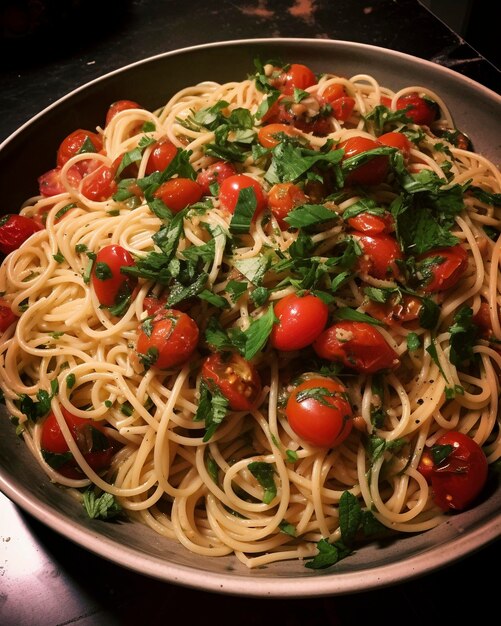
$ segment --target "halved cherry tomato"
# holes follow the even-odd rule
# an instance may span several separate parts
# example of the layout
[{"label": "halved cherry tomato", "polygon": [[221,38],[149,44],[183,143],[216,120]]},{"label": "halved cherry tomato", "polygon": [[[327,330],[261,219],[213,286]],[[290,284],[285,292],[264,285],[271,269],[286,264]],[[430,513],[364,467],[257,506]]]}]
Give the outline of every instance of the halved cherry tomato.
[{"label": "halved cherry tomato", "polygon": [[166,137],[159,140],[154,146],[148,158],[145,170],[145,174],[149,175],[156,171],[163,171],[173,160],[177,153],[177,147]]},{"label": "halved cherry tomato", "polygon": [[412,145],[408,138],[404,134],[399,132],[393,131],[394,132],[389,132],[379,136],[378,141],[382,144],[387,146],[394,147],[401,151],[406,161],[409,158]]},{"label": "halved cherry tomato", "polygon": [[245,174],[236,174],[225,179],[220,186],[219,195],[220,205],[222,209],[234,214],[234,212],[238,202],[240,191],[245,188],[253,188],[256,201],[256,207],[254,217],[260,214],[266,207],[267,201],[262,187],[255,179]]},{"label": "halved cherry tomato", "polygon": [[410,107],[406,114],[416,124],[429,126],[439,117],[439,108],[437,103],[428,98],[421,97],[416,91],[405,95],[399,98],[396,103],[396,109],[401,110]]},{"label": "halved cherry tomato", "polygon": [[105,126],[107,126],[116,115],[121,112],[125,110],[134,109],[142,109],[143,107],[135,101],[124,99],[115,102],[111,104],[108,110],[106,115]]},{"label": "halved cherry tomato", "polygon": [[236,411],[244,411],[251,410],[255,405],[262,388],[261,380],[258,372],[254,365],[237,353],[221,353],[217,352],[207,357],[204,361],[202,368],[202,377],[209,387],[214,384],[228,400],[230,409]]},{"label": "halved cherry tomato", "polygon": [[[331,116],[327,110],[322,110],[321,105],[321,101],[317,99],[318,103],[317,109],[318,113],[313,114],[303,103],[296,103],[292,98],[282,95],[273,105],[263,117],[263,121],[268,125],[275,124],[280,124],[287,125],[307,133],[311,133],[318,136],[324,136],[332,131]],[[310,97],[315,99],[315,96]]]},{"label": "halved cherry tomato", "polygon": [[43,228],[38,222],[31,218],[17,214],[8,214],[0,217],[0,252],[6,255],[17,249],[32,235]]},{"label": "halved cherry tomato", "polygon": [[307,196],[303,192],[300,187],[290,182],[274,184],[268,194],[268,207],[275,218],[281,230],[287,230],[290,226],[285,220],[289,213],[296,207],[304,204],[308,202]]},{"label": "halved cherry tomato", "polygon": [[484,336],[489,336],[493,330],[491,318],[491,307],[488,302],[482,301],[478,310],[473,317],[472,320],[481,330]]},{"label": "halved cherry tomato", "polygon": [[201,199],[203,191],[201,186],[195,181],[188,178],[177,177],[179,178],[172,178],[161,184],[155,192],[154,196],[161,199],[168,208],[177,213],[188,206],[197,202]]},{"label": "halved cherry tomato", "polygon": [[279,123],[270,123],[261,127],[258,132],[258,140],[261,145],[266,148],[273,148],[283,140],[284,136],[291,137],[296,137],[300,135],[295,128],[289,124]]},{"label": "halved cherry tomato", "polygon": [[[367,162],[357,167],[346,176],[346,184],[376,185],[382,182],[386,179],[389,168],[389,158],[385,155],[381,155],[372,158]],[[356,156],[377,148],[382,145],[371,138],[358,136],[352,137],[340,144],[339,148],[344,150],[344,154],[343,161],[351,157]]]},{"label": "halved cherry tomato", "polygon": [[361,271],[381,280],[395,278],[399,276],[399,270],[396,261],[403,259],[404,256],[395,238],[388,234],[383,233],[377,234],[363,234],[353,233],[354,237],[361,247],[364,255],[359,259],[359,267]]},{"label": "halved cherry tomato", "polygon": [[147,318],[140,326],[136,348],[140,358],[147,367],[154,366],[160,369],[166,369],[184,364],[191,356],[197,347],[199,336],[199,329],[195,321],[185,313],[175,309],[163,309],[151,318]]},{"label": "halved cherry tomato", "polygon": [[292,95],[295,88],[302,90],[305,90],[309,87],[317,84],[317,79],[312,70],[305,65],[293,63],[281,72],[279,76],[272,81],[273,86],[281,91],[284,95]]},{"label": "halved cherry tomato", "polygon": [[403,296],[395,296],[385,303],[381,303],[370,301],[365,310],[368,314],[390,326],[393,326],[418,319],[421,310],[422,304],[420,299],[404,293]]},{"label": "halved cherry tomato", "polygon": [[356,103],[355,99],[349,96],[344,96],[337,99],[330,103],[332,108],[332,112],[335,118],[339,121],[345,121],[349,119],[353,112]]},{"label": "halved cherry tomato", "polygon": [[[74,440],[89,466],[96,472],[100,471],[109,467],[114,451],[113,443],[104,431],[102,424],[94,420],[78,417],[61,407],[62,414]],[[61,474],[70,478],[80,478],[85,477],[70,452],[54,413],[50,412],[43,423],[41,435],[41,445],[44,456],[49,464]]]},{"label": "halved cherry tomato", "polygon": [[273,326],[270,336],[271,345],[277,350],[286,351],[292,351],[301,349],[311,344],[320,334],[324,330],[328,317],[328,305],[317,296],[310,294],[300,296],[294,293],[286,296],[274,304],[274,312],[278,321]]},{"label": "halved cherry tomato", "polygon": [[220,185],[225,179],[237,174],[237,171],[233,164],[226,161],[218,161],[197,173],[196,182],[201,186],[203,195],[211,195],[211,191],[210,187],[215,184]]},{"label": "halved cherry tomato", "polygon": [[353,423],[352,417],[353,415],[352,408],[347,398],[344,386],[333,379],[321,376],[314,376],[301,383],[293,390],[288,399],[285,411],[289,423],[293,431],[301,438],[311,445],[328,448],[340,445],[350,434]]},{"label": "halved cherry tomato", "polygon": [[322,332],[313,344],[314,349],[318,356],[329,361],[340,362],[347,367],[362,373],[369,374],[385,369],[392,369],[399,365],[398,355],[388,343],[383,336],[373,325],[364,322],[346,321],[340,321],[335,323]]},{"label": "halved cherry tomato", "polygon": [[323,90],[322,94],[322,98],[327,102],[331,103],[336,100],[347,95],[346,89],[344,85],[340,83],[332,83]]},{"label": "halved cherry tomato", "polygon": [[388,212],[381,214],[375,214],[368,212],[362,212],[348,219],[347,221],[350,227],[357,231],[364,233],[376,234],[383,233],[388,233],[392,231],[394,227],[394,220],[392,215]]},{"label": "halved cherry tomato", "polygon": [[[85,152],[100,152],[103,147],[102,137],[97,133],[82,129],[77,129],[68,135],[59,146],[57,154],[57,166],[61,167],[71,158],[77,154]],[[88,167],[89,163],[86,159],[85,161],[79,161],[75,166],[83,176],[88,173]]]},{"label": "halved cherry tomato", "polygon": [[[426,456],[418,468],[424,476],[430,479],[435,503],[444,511],[453,510],[464,510],[479,496],[487,480],[488,466],[486,457],[480,446],[469,436],[457,431],[449,431],[440,437],[431,449],[432,467],[430,472],[426,466]],[[433,452],[440,454],[444,457],[437,463],[433,462]]]},{"label": "halved cherry tomato", "polygon": [[461,244],[457,244],[449,248],[442,248],[429,251],[418,257],[417,264],[417,268],[423,277],[421,285],[423,290],[428,293],[446,290],[454,287],[464,274],[468,267],[468,254]]},{"label": "halved cherry tomato", "polygon": [[433,459],[431,453],[429,449],[424,449],[421,456],[418,466],[418,471],[423,475],[426,480],[428,484],[431,484],[431,479],[433,471],[434,464]]},{"label": "halved cherry tomato", "polygon": [[120,245],[110,244],[99,250],[94,263],[91,276],[92,284],[100,304],[107,307],[115,306],[123,303],[129,299],[133,292],[138,282],[136,277],[121,272],[121,267],[130,267],[135,265],[134,259],[130,253]]},{"label": "halved cherry tomato", "polygon": [[11,308],[8,302],[2,298],[0,298],[0,332],[4,332],[12,324],[18,319],[18,316],[13,313]]},{"label": "halved cherry tomato", "polygon": [[[62,167],[57,167],[48,171],[39,177],[38,180],[40,194],[46,197],[50,197],[56,195],[67,192],[61,178]],[[77,189],[82,179],[82,174],[76,166],[72,166],[67,171],[67,180],[70,186]]]},{"label": "halved cherry tomato", "polygon": [[111,167],[103,164],[82,179],[81,192],[83,196],[92,201],[102,202],[110,198],[116,191],[118,187],[115,178],[116,169],[115,164]]}]

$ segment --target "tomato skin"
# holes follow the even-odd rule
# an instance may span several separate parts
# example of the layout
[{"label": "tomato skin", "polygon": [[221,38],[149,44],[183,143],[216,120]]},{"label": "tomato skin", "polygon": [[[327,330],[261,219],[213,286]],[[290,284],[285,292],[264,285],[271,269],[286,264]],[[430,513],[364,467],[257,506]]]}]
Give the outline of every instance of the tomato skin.
[{"label": "tomato skin", "polygon": [[106,116],[105,123],[106,127],[116,115],[121,112],[125,110],[134,109],[142,109],[143,107],[135,101],[124,99],[112,103],[108,109]]},{"label": "tomato skin", "polygon": [[[389,169],[389,158],[385,155],[373,157],[370,161],[361,165],[346,175],[345,183],[349,185],[357,184],[366,185],[375,185],[381,183],[386,179]],[[363,153],[381,146],[380,143],[368,138],[359,136],[361,137],[352,137],[340,144],[339,148],[344,150],[344,155],[343,160]]]},{"label": "tomato skin", "polygon": [[154,145],[148,159],[145,170],[146,175],[149,175],[156,171],[162,171],[170,164],[177,154],[177,147],[167,138],[162,138]]},{"label": "tomato skin", "polygon": [[177,213],[188,206],[197,202],[201,199],[203,191],[200,185],[195,181],[188,178],[179,177],[170,179],[160,185],[153,195],[157,198],[160,198],[168,208]]},{"label": "tomato skin", "polygon": [[216,352],[207,357],[204,361],[202,368],[202,379],[210,386],[214,384],[228,400],[230,409],[236,411],[247,411],[254,408],[262,388],[261,380],[258,372],[254,365],[236,353],[223,353]]},{"label": "tomato skin", "polygon": [[[107,468],[110,464],[114,451],[112,443],[104,433],[103,426],[94,420],[78,417],[61,407],[64,419],[80,451],[91,468],[97,472]],[[64,454],[70,451],[54,413],[51,411],[45,419],[42,427],[41,438],[41,446],[43,451],[54,454]],[[74,460],[70,459],[56,470],[61,474],[70,478],[79,478],[84,477]],[[97,450],[89,449],[89,445],[93,443],[92,430],[100,431],[108,444],[103,449]]]},{"label": "tomato skin", "polygon": [[379,136],[378,141],[382,144],[390,147],[394,147],[401,151],[406,161],[409,158],[412,144],[409,140],[404,134],[399,132],[393,131],[394,132],[389,132]]},{"label": "tomato skin", "polygon": [[347,367],[365,374],[375,373],[381,370],[394,368],[399,364],[398,355],[386,341],[380,332],[371,324],[363,322],[345,321],[340,321],[335,323],[322,332],[313,344],[314,349],[318,356],[329,361],[341,362]]},{"label": "tomato skin", "polygon": [[[56,195],[66,192],[66,188],[61,179],[61,172],[62,168],[56,167],[46,172],[39,177],[38,180],[40,194],[46,197],[50,197]],[[71,166],[67,172],[67,179],[71,187],[77,189],[82,179],[82,174],[76,166]]]},{"label": "tomato skin", "polygon": [[455,286],[468,268],[468,255],[466,251],[459,243],[449,248],[442,248],[429,251],[419,257],[417,265],[418,269],[428,259],[437,259],[436,263],[426,264],[426,278],[422,288],[425,293],[430,293],[447,290]]},{"label": "tomato skin", "polygon": [[387,303],[381,303],[370,301],[365,311],[373,317],[383,322],[389,326],[395,326],[418,319],[422,306],[421,300],[413,296],[404,293],[401,298],[390,299]]},{"label": "tomato skin", "polygon": [[236,174],[225,179],[220,186],[219,197],[221,209],[234,213],[238,200],[239,194],[242,189],[251,187],[255,191],[256,207],[254,217],[260,214],[266,208],[267,202],[263,189],[259,183],[251,177],[245,174]]},{"label": "tomato skin", "polygon": [[18,319],[18,316],[12,312],[11,308],[8,302],[1,298],[0,299],[0,332],[4,332],[12,324]]},{"label": "tomato skin", "polygon": [[291,137],[299,136],[299,134],[295,128],[288,124],[275,122],[267,124],[261,127],[258,132],[258,140],[261,145],[266,148],[273,148],[281,142],[281,136],[284,135]]},{"label": "tomato skin", "polygon": [[201,186],[203,195],[212,195],[211,192],[210,187],[215,184],[221,185],[221,184],[225,179],[237,174],[237,170],[235,169],[234,165],[226,161],[218,161],[197,173],[196,182]]},{"label": "tomato skin", "polygon": [[[72,157],[79,153],[85,143],[89,141],[95,148],[94,152],[100,152],[103,147],[102,139],[99,134],[82,129],[77,129],[71,133],[63,140],[58,149],[57,156],[57,166],[62,167]],[[78,162],[75,166],[83,176],[87,173],[88,160]]]},{"label": "tomato skin", "polygon": [[[352,429],[353,422],[352,418],[353,414],[351,406],[345,395],[345,388],[338,382],[330,378],[320,376],[310,378],[299,384],[290,395],[285,410],[288,421],[293,431],[302,439],[313,446],[330,448],[340,445],[348,436]],[[322,393],[322,402],[312,396],[301,399],[302,395],[310,389],[325,389],[328,393]]]},{"label": "tomato skin", "polygon": [[324,330],[328,317],[328,305],[317,296],[310,294],[300,296],[294,293],[286,296],[274,304],[274,313],[278,320],[273,326],[270,336],[271,345],[277,350],[286,351],[292,351],[301,349],[311,344],[320,334]]},{"label": "tomato skin", "polygon": [[428,99],[421,97],[418,93],[414,92],[398,98],[396,105],[396,110],[401,110],[407,107],[411,107],[406,114],[415,124],[430,126],[438,117],[438,105],[434,102]]},{"label": "tomato skin", "polygon": [[17,249],[32,235],[43,228],[38,222],[31,218],[17,214],[8,214],[0,218],[0,252],[6,255]]},{"label": "tomato skin", "polygon": [[318,83],[315,75],[312,70],[305,65],[292,63],[287,69],[283,71],[275,81],[273,85],[286,95],[292,95],[295,88],[304,90]]},{"label": "tomato skin", "polygon": [[81,192],[83,196],[92,201],[102,202],[110,198],[116,191],[118,187],[115,179],[116,167],[109,167],[103,164],[95,170],[83,178],[81,186]]},{"label": "tomato skin", "polygon": [[431,475],[431,485],[433,490],[435,503],[444,511],[453,510],[464,510],[479,496],[487,480],[488,466],[486,457],[480,446],[469,436],[457,431],[448,431],[437,440],[435,445],[444,446],[448,445],[452,446],[452,450],[448,456],[438,464],[433,464]]},{"label": "tomato skin", "polygon": [[396,261],[405,258],[396,240],[390,234],[381,233],[379,234],[354,234],[354,236],[362,248],[364,255],[359,260],[359,266],[360,270],[367,273],[375,278],[385,280],[398,277],[399,271]]},{"label": "tomato skin", "polygon": [[393,216],[388,212],[383,213],[385,214],[379,215],[373,214],[369,212],[362,212],[353,217],[347,219],[347,221],[350,227],[357,231],[364,233],[376,234],[383,233],[388,233],[392,231],[394,227],[394,221]]},{"label": "tomato skin", "polygon": [[339,121],[346,121],[352,114],[356,102],[354,98],[347,95],[345,88],[342,84],[334,83],[326,87],[322,94],[322,99],[326,102],[331,105],[334,117]]},{"label": "tomato skin", "polygon": [[[160,369],[166,369],[184,364],[191,356],[197,347],[199,336],[199,329],[195,321],[185,313],[174,309],[164,309],[155,314],[152,319],[142,323],[139,328],[137,343],[137,352],[141,355],[152,356],[148,363]],[[146,330],[146,323],[151,323],[150,330]]]},{"label": "tomato skin", "polygon": [[296,207],[308,202],[307,196],[304,193],[298,186],[290,182],[285,183],[277,183],[271,188],[268,194],[268,207],[275,218],[281,230],[287,230],[290,226],[285,220],[289,213]]},{"label": "tomato skin", "polygon": [[[126,296],[132,294],[138,282],[136,277],[131,276],[121,273],[121,267],[130,267],[135,265],[134,259],[130,253],[120,245],[111,244],[99,250],[94,263],[91,276],[91,281],[97,297],[101,305],[110,307],[118,303],[117,300],[120,296]],[[98,272],[99,264],[104,264],[111,273],[111,277],[99,278]]]}]

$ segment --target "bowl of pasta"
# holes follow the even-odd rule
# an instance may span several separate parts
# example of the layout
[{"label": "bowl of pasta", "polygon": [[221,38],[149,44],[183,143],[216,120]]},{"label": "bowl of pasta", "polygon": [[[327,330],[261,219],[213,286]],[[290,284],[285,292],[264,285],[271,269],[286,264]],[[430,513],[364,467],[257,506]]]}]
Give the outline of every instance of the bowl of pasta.
[{"label": "bowl of pasta", "polygon": [[0,151],[4,214],[0,221],[0,386],[3,396],[0,426],[0,488],[14,502],[64,536],[121,565],[159,579],[206,590],[245,595],[310,596],[353,592],[413,577],[448,564],[499,537],[501,435],[498,412],[501,359],[500,292],[501,154],[491,135],[501,112],[500,96],[448,69],[396,52],[361,44],[321,40],[267,39],[196,46],[146,59],[87,84],[48,107],[4,142]]}]

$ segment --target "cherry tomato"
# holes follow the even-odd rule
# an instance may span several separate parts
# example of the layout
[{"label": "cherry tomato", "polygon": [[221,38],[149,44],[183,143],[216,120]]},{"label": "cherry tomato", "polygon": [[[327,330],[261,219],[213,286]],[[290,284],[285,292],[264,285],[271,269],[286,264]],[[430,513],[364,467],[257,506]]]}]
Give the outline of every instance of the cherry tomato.
[{"label": "cherry tomato", "polygon": [[289,96],[280,96],[263,118],[267,125],[276,124],[284,125],[292,127],[307,133],[311,133],[318,136],[324,136],[331,132],[332,128],[331,117],[326,111],[321,112],[321,102],[318,100],[318,108],[319,112],[312,116],[306,106],[301,103],[295,103]]},{"label": "cherry tomato", "polygon": [[[376,185],[382,182],[386,179],[389,168],[389,158],[385,154],[372,158],[349,173],[346,177],[346,184]],[[343,160],[350,158],[380,147],[380,144],[372,139],[364,137],[352,137],[341,143],[338,147],[344,150],[344,155]]]},{"label": "cherry tomato", "polygon": [[268,194],[268,207],[275,218],[281,230],[287,230],[290,226],[285,220],[289,213],[296,207],[304,204],[308,202],[307,196],[304,193],[298,186],[290,182],[275,184],[270,190]]},{"label": "cherry tomato", "polygon": [[161,138],[154,146],[148,158],[145,170],[145,174],[149,175],[156,171],[162,171],[170,164],[177,154],[177,147],[167,138]]},{"label": "cherry tomato", "polygon": [[137,343],[137,350],[143,363],[148,366],[154,366],[160,369],[166,369],[184,364],[191,356],[196,349],[199,337],[199,329],[195,321],[185,313],[174,309],[163,309],[151,318],[149,318],[140,325]]},{"label": "cherry tomato", "polygon": [[254,407],[262,389],[261,380],[258,372],[254,365],[236,353],[213,353],[205,359],[202,368],[202,377],[209,387],[214,384],[228,400],[230,409],[236,411],[248,411]]},{"label": "cherry tomato", "polygon": [[97,254],[93,267],[91,277],[93,287],[100,304],[107,307],[118,305],[131,296],[137,284],[137,278],[120,272],[122,267],[130,267],[135,265],[134,259],[130,253],[120,245],[111,244],[102,248]]},{"label": "cherry tomato", "polygon": [[322,98],[327,102],[331,103],[336,100],[347,95],[347,93],[344,85],[340,83],[332,83],[325,88],[322,93]]},{"label": "cherry tomato", "polygon": [[344,86],[338,83],[334,83],[326,87],[322,94],[322,98],[331,105],[334,117],[340,121],[346,121],[351,116],[356,102],[355,99],[347,95],[346,91]]},{"label": "cherry tomato", "polygon": [[105,126],[107,126],[116,115],[121,112],[125,110],[134,109],[139,109],[143,108],[141,105],[134,101],[123,99],[115,102],[111,104],[108,110],[106,115]]},{"label": "cherry tomato", "polygon": [[473,317],[472,320],[481,330],[483,335],[488,337],[492,332],[493,330],[491,318],[491,308],[488,302],[482,301],[478,310]]},{"label": "cherry tomato", "polygon": [[12,324],[18,319],[18,316],[13,313],[9,304],[9,303],[2,298],[0,298],[0,332],[4,332]]},{"label": "cherry tomato", "polygon": [[382,334],[372,325],[364,322],[346,321],[339,321],[322,332],[313,344],[314,349],[318,356],[329,361],[341,362],[347,367],[362,373],[369,374],[385,369],[392,369],[399,364],[398,355],[386,341]]},{"label": "cherry tomato", "polygon": [[[74,440],[86,461],[94,471],[98,472],[109,467],[114,451],[113,443],[106,435],[102,425],[94,420],[78,417],[61,407],[62,414]],[[69,448],[60,428],[54,413],[50,412],[43,423],[41,435],[41,447],[47,459],[47,454],[56,455],[65,455],[69,454]],[[61,458],[62,465],[48,459],[49,464],[61,474],[70,478],[79,478],[84,477],[72,456],[67,460]]]},{"label": "cherry tomato", "polygon": [[266,148],[273,148],[283,140],[283,136],[293,137],[300,136],[296,129],[288,124],[280,123],[270,123],[261,127],[258,132],[258,140],[261,145]]},{"label": "cherry tomato", "polygon": [[390,326],[400,325],[400,324],[418,319],[421,310],[422,304],[420,299],[405,293],[402,297],[398,297],[391,298],[387,303],[381,303],[370,301],[365,310],[368,314]]},{"label": "cherry tomato", "polygon": [[266,207],[267,203],[265,195],[261,186],[255,179],[245,174],[236,174],[225,179],[220,186],[219,197],[221,208],[233,214],[238,202],[240,191],[245,188],[252,188],[255,194],[256,202],[255,216],[261,213]]},{"label": "cherry tomato", "polygon": [[383,233],[377,234],[362,234],[354,233],[354,236],[360,245],[363,251],[363,255],[359,260],[359,267],[361,271],[381,280],[396,278],[399,274],[399,270],[396,261],[405,258],[395,238],[388,234]]},{"label": "cherry tomato", "polygon": [[[457,431],[449,431],[436,440],[435,449],[440,453],[440,447],[445,454],[450,449],[449,453],[438,463],[433,463],[431,473],[431,483],[435,503],[443,510],[464,510],[479,496],[487,480],[488,466],[486,457],[480,446],[469,436]],[[418,469],[423,470],[422,464]],[[433,447],[431,450],[433,458]]]},{"label": "cherry tomato", "polygon": [[218,161],[197,173],[196,182],[201,186],[203,195],[212,195],[210,187],[215,184],[220,185],[227,178],[238,173],[232,163],[224,161]]},{"label": "cherry tomato", "polygon": [[17,214],[8,214],[0,217],[0,252],[6,255],[17,249],[33,234],[43,228],[38,222],[31,218]]},{"label": "cherry tomato", "polygon": [[179,177],[170,179],[160,185],[153,195],[161,199],[169,209],[176,213],[182,210],[188,206],[197,202],[201,199],[203,191],[201,186],[195,181],[188,178],[183,178]]},{"label": "cherry tomato", "polygon": [[110,198],[117,191],[117,184],[115,181],[116,166],[109,167],[103,164],[95,170],[83,178],[81,186],[81,192],[83,196],[92,201],[102,202]]},{"label": "cherry tomato", "polygon": [[324,329],[328,318],[328,305],[317,296],[310,294],[300,296],[294,293],[286,296],[278,301],[274,306],[274,312],[278,322],[274,324],[270,336],[271,345],[277,350],[286,351],[299,350],[311,344]]},{"label": "cherry tomato", "polygon": [[396,105],[396,110],[401,110],[410,107],[406,114],[415,124],[430,126],[438,117],[439,113],[439,109],[437,103],[428,98],[421,97],[418,93],[414,92],[398,98]]},{"label": "cherry tomato", "polygon": [[459,243],[449,248],[442,248],[429,251],[422,255],[418,258],[417,267],[418,271],[423,275],[422,289],[427,293],[446,290],[454,287],[461,278],[468,267],[468,255],[466,251]]},{"label": "cherry tomato", "polygon": [[288,399],[285,411],[289,423],[293,431],[302,439],[314,446],[331,448],[339,445],[347,438],[351,431],[353,423],[352,418],[353,414],[351,406],[346,396],[346,389],[338,382],[328,377],[316,376],[308,379],[300,384],[293,390]]},{"label": "cherry tomato", "polygon": [[394,131],[396,132],[389,132],[379,136],[378,141],[382,144],[387,146],[394,147],[401,151],[406,161],[409,158],[412,144],[406,136],[402,133]]},{"label": "cherry tomato", "polygon": [[[78,129],[67,136],[59,146],[57,154],[57,166],[61,167],[72,157],[82,152],[100,152],[103,147],[102,137],[96,133],[82,129]],[[88,171],[88,166],[89,162],[86,160],[80,161],[75,165],[83,177]]]},{"label": "cherry tomato", "polygon": [[292,63],[287,69],[283,70],[276,80],[272,81],[274,86],[286,95],[292,95],[295,88],[302,90],[306,90],[309,87],[318,83],[315,75],[311,69],[302,64],[296,64]]},{"label": "cherry tomato", "polygon": [[362,212],[348,219],[347,221],[350,227],[360,232],[373,234],[388,233],[392,231],[394,227],[394,223],[393,216],[388,212],[378,215],[367,212]]},{"label": "cherry tomato", "polygon": [[[38,180],[40,194],[46,197],[49,197],[63,193],[66,193],[66,188],[61,179],[61,172],[62,168],[57,167],[50,170],[39,177]],[[76,166],[71,166],[67,172],[67,180],[70,186],[77,189],[82,179],[82,174]]]},{"label": "cherry tomato", "polygon": [[380,99],[380,103],[382,106],[386,106],[387,108],[391,109],[391,106],[392,98],[382,95]]},{"label": "cherry tomato", "polygon": [[146,296],[143,301],[143,308],[147,313],[149,317],[154,316],[161,311],[166,308],[167,296],[168,295],[164,294],[159,297],[151,295],[152,296]]},{"label": "cherry tomato", "polygon": [[434,464],[433,459],[431,453],[429,449],[425,449],[422,454],[417,468],[419,472],[423,475],[429,485],[431,481],[433,470]]}]

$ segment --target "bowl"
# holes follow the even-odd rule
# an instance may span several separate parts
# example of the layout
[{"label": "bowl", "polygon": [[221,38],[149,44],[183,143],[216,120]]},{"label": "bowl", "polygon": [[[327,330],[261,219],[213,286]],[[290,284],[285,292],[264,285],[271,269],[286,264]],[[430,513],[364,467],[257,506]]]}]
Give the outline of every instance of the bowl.
[{"label": "bowl", "polygon": [[[496,540],[500,535],[501,485],[493,482],[483,500],[473,509],[449,516],[446,522],[425,533],[400,536],[396,539],[374,542],[359,548],[348,558],[325,570],[309,570],[300,562],[278,562],[265,567],[249,570],[233,557],[204,558],[134,522],[109,522],[89,519],[80,505],[63,489],[50,482],[34,460],[2,409],[0,424],[0,489],[17,505],[62,535],[104,558],[150,577],[193,588],[236,595],[282,597],[306,597],[345,594],[393,584],[422,575],[447,565]],[[241,79],[254,72],[254,58],[278,58],[308,65],[317,72],[330,71],[348,76],[358,73],[372,74],[382,84],[396,90],[409,84],[421,84],[442,95],[452,111],[457,126],[473,139],[476,150],[498,164],[501,160],[501,145],[492,141],[501,113],[501,98],[492,91],[448,69],[408,55],[369,45],[338,41],[298,39],[256,39],[200,45],[151,57],[110,73],[75,90],[45,109],[11,135],[0,147],[0,176],[4,211],[15,212],[26,198],[37,192],[36,177],[52,167],[60,140],[76,128],[92,128],[103,123],[102,115],[111,102],[124,98],[140,102],[148,109],[156,109],[179,89],[206,80],[222,82]]]}]

